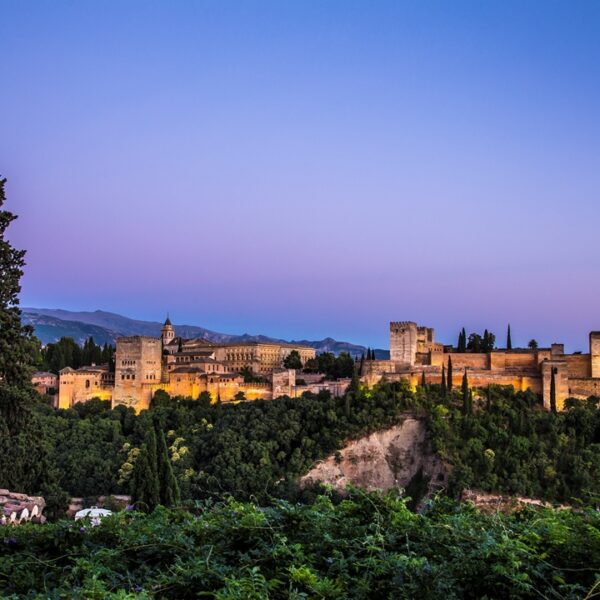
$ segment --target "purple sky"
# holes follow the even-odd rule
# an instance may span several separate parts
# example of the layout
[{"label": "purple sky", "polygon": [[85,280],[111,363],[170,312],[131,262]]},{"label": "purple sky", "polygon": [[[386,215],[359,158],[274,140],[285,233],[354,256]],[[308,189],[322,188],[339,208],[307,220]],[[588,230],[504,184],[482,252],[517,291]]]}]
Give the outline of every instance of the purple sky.
[{"label": "purple sky", "polygon": [[335,337],[387,348],[389,320],[413,320],[435,327],[442,342],[453,342],[461,325],[471,330],[493,329],[503,343],[507,321],[512,323],[514,343],[564,341],[571,350],[587,349],[587,331],[600,328],[600,250],[600,2],[350,2],[214,2],[3,2],[0,53],[2,64],[0,174],[8,178],[8,207],[21,216],[9,232],[14,243],[29,250],[22,297],[23,305],[90,310],[98,308],[157,321],[169,310],[174,322],[198,324],[220,331],[262,333],[289,338]]}]

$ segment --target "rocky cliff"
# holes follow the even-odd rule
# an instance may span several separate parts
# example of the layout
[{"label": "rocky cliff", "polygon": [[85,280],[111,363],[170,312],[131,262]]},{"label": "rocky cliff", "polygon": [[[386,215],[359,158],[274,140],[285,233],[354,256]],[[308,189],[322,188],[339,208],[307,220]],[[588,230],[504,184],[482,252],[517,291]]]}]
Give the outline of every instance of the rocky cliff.
[{"label": "rocky cliff", "polygon": [[301,478],[301,485],[306,486],[319,482],[330,484],[338,491],[344,491],[348,484],[370,490],[387,490],[393,488],[403,488],[412,498],[420,498],[445,485],[447,478],[447,468],[433,452],[428,437],[425,419],[408,415],[401,424],[351,442],[341,451],[318,463],[311,471]]}]

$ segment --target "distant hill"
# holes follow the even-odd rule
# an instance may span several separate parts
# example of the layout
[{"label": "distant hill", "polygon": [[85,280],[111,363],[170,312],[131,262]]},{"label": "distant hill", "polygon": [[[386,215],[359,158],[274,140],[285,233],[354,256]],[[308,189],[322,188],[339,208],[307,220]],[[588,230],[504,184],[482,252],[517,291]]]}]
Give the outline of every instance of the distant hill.
[{"label": "distant hill", "polygon": [[[110,343],[114,344],[118,336],[142,335],[158,337],[163,324],[159,322],[136,320],[114,313],[99,310],[93,311],[71,311],[60,309],[36,308],[23,308],[23,322],[32,325],[38,338],[45,344],[58,341],[62,337],[71,337],[81,344],[91,335],[98,344]],[[216,332],[199,326],[189,325],[174,325],[177,334],[185,338],[193,338],[202,337],[216,343],[255,342],[287,342],[283,340],[262,335],[252,335],[248,334],[234,335]],[[364,346],[336,340],[329,337],[319,341],[300,340],[292,342],[315,348],[319,352],[332,352],[336,354],[347,351],[353,356],[359,356],[367,351]],[[383,359],[389,358],[389,351],[376,349],[376,357]]]}]

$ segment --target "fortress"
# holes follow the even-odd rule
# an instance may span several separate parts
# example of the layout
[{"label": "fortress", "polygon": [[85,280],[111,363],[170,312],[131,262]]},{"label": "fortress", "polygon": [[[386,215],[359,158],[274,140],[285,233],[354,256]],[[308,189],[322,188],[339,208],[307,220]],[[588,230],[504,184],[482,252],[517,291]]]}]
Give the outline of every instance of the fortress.
[{"label": "fortress", "polygon": [[419,326],[414,322],[390,322],[390,360],[369,360],[364,363],[361,380],[370,386],[384,377],[390,380],[408,379],[413,387],[418,385],[424,376],[427,383],[441,383],[442,371],[448,372],[448,362],[452,360],[452,381],[454,386],[460,386],[466,370],[470,387],[485,387],[490,384],[511,385],[517,390],[529,389],[543,396],[544,406],[549,409],[552,373],[554,373],[557,409],[562,411],[566,399],[570,397],[584,399],[594,395],[600,395],[600,332],[591,332],[589,336],[589,354],[565,354],[563,344],[552,344],[550,348],[522,349],[500,349],[484,353],[460,352],[436,342],[433,329]]},{"label": "fortress", "polygon": [[[148,408],[155,391],[163,390],[173,396],[184,396],[196,399],[203,392],[210,393],[212,400],[229,401],[242,398],[249,400],[261,398],[268,399],[281,395],[294,395],[296,370],[284,368],[284,360],[294,350],[299,354],[302,365],[317,355],[313,348],[294,344],[253,342],[230,344],[215,344],[203,339],[188,340],[176,336],[171,321],[167,319],[158,338],[139,336],[117,338],[114,374],[107,365],[85,367],[75,370],[69,367],[60,371],[58,386],[58,408],[68,408],[77,402],[84,402],[93,398],[111,401],[113,407],[120,405],[132,406],[137,412]],[[252,374],[254,382],[246,384],[244,374]]]},{"label": "fortress", "polygon": [[[296,386],[296,370],[284,368],[285,358],[294,350],[298,353],[303,366],[317,354],[312,347],[291,344],[254,342],[231,344],[215,344],[203,339],[188,340],[176,336],[171,321],[167,319],[158,338],[138,336],[117,338],[115,373],[110,372],[107,365],[86,367],[76,370],[67,367],[59,373],[58,408],[69,408],[75,403],[97,398],[112,401],[112,406],[123,405],[132,407],[138,412],[148,408],[155,392],[163,390],[173,396],[197,398],[203,392],[209,392],[213,401],[268,399],[283,395],[294,396],[308,390],[315,392],[326,388],[336,396],[344,393],[350,380],[322,382],[320,375],[303,374],[309,385]],[[570,397],[585,399],[593,395],[600,396],[600,332],[591,332],[589,336],[589,353],[565,354],[563,344],[554,343],[548,348],[522,349],[497,349],[487,352],[461,352],[435,341],[435,329],[418,326],[414,321],[390,322],[390,360],[365,360],[361,372],[361,383],[371,386],[384,378],[391,380],[407,379],[414,389],[424,378],[427,383],[441,383],[443,373],[448,374],[451,360],[453,386],[459,387],[466,371],[470,387],[482,388],[492,384],[511,385],[517,390],[530,390],[541,395],[545,408],[550,409],[552,378],[554,382],[557,409],[562,411],[566,399]],[[38,375],[39,385],[46,383],[43,373]],[[252,382],[245,381],[250,373]]]}]

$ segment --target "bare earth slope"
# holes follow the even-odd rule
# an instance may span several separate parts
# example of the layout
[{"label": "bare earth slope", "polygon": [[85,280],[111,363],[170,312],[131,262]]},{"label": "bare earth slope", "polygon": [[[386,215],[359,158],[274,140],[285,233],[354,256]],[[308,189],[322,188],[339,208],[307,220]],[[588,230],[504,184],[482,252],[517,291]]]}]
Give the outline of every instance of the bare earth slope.
[{"label": "bare earth slope", "polygon": [[427,435],[427,428],[424,419],[408,415],[402,424],[351,442],[337,455],[332,455],[319,463],[308,473],[300,479],[303,486],[319,482],[330,484],[338,491],[343,491],[349,484],[369,490],[385,490],[393,488],[408,488],[411,483],[419,479],[427,486],[429,492],[443,486],[447,479],[447,470],[443,463],[432,451]]}]

